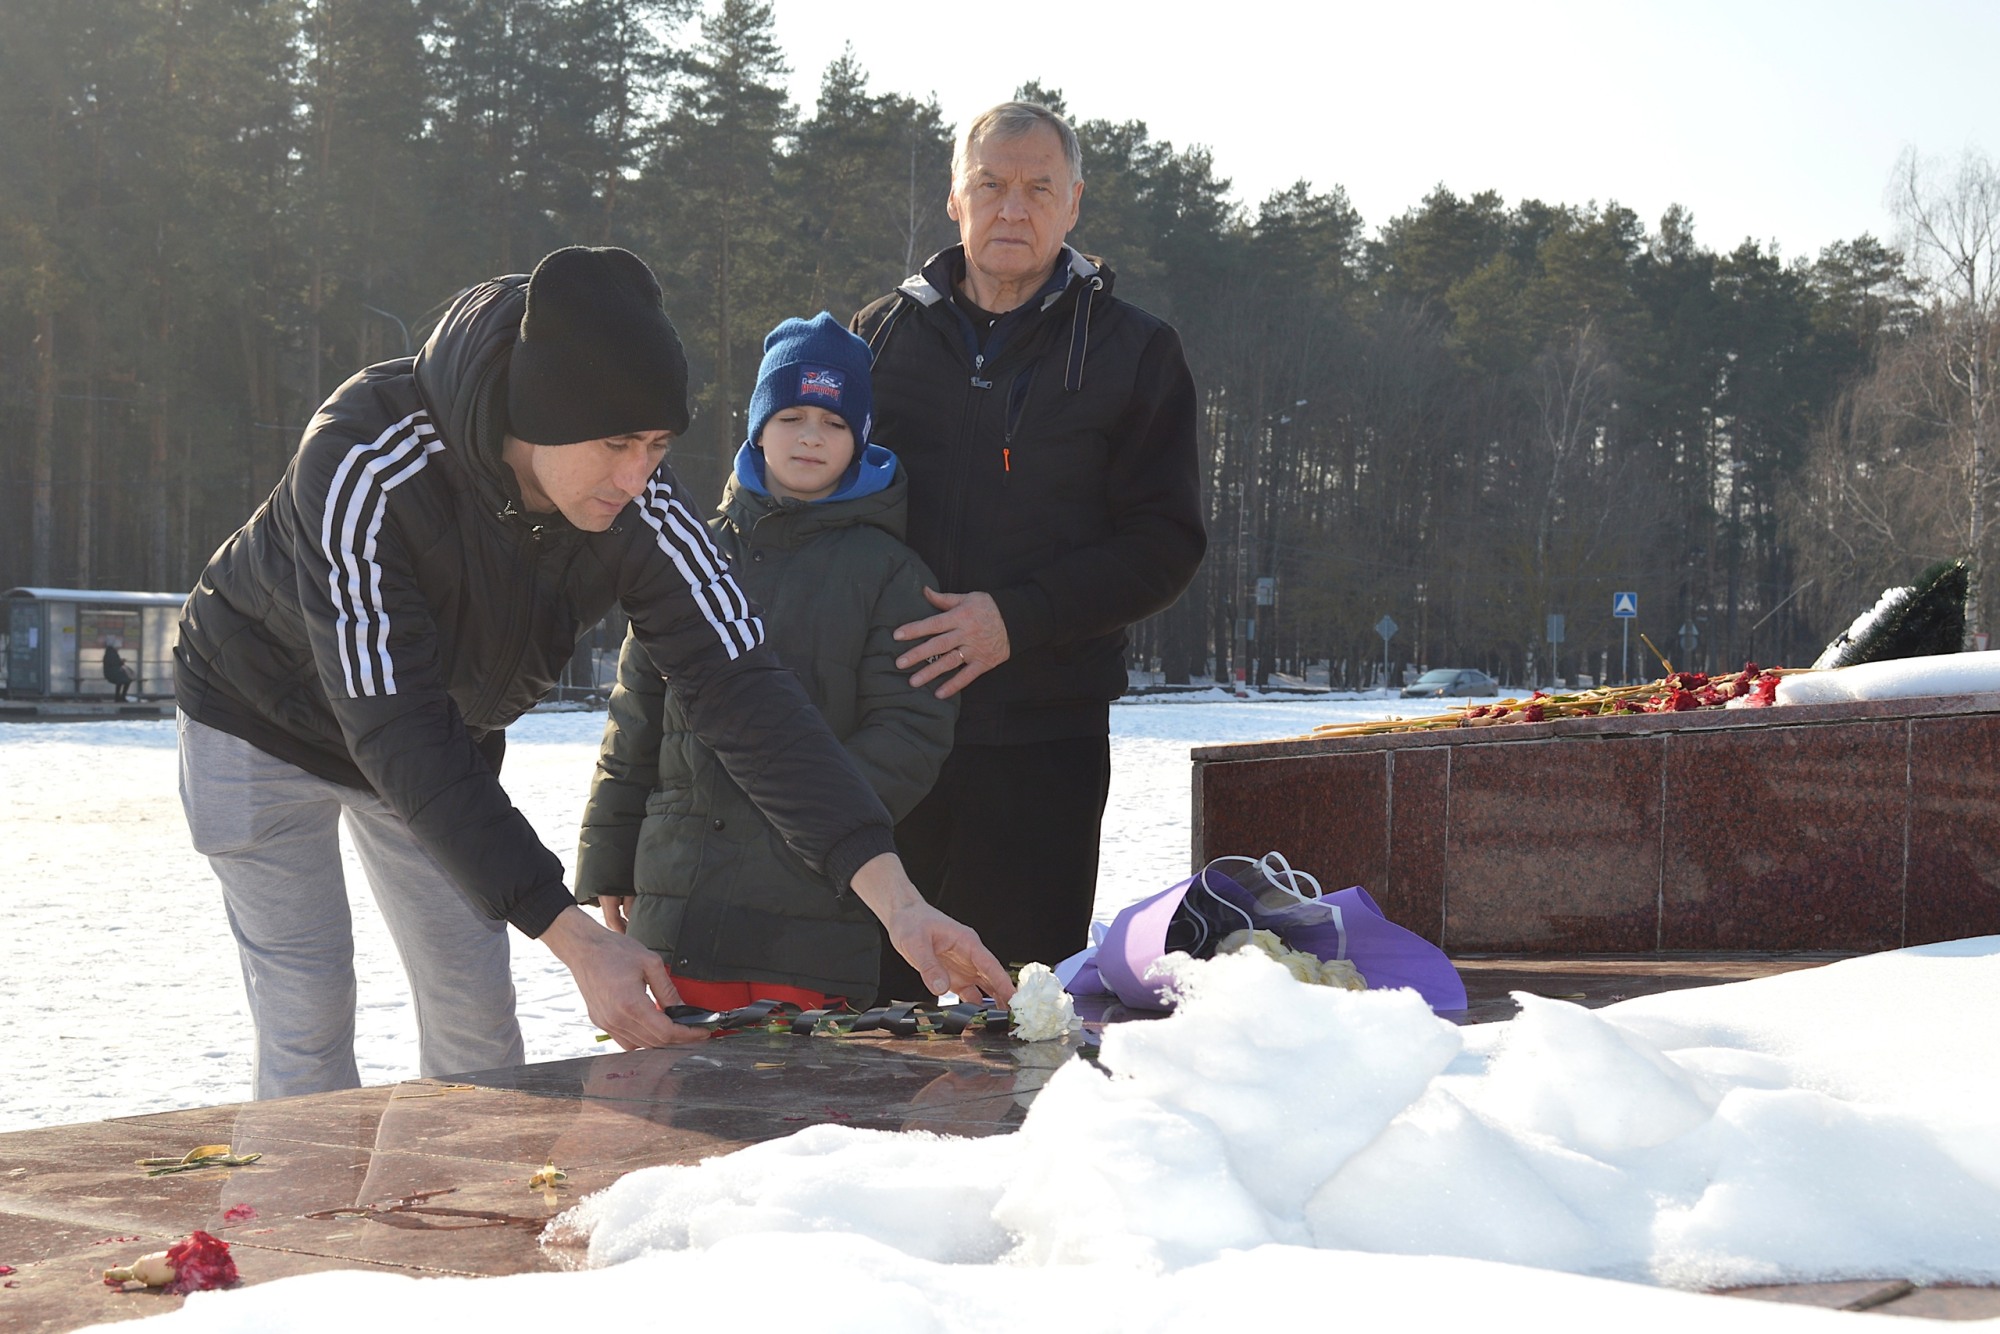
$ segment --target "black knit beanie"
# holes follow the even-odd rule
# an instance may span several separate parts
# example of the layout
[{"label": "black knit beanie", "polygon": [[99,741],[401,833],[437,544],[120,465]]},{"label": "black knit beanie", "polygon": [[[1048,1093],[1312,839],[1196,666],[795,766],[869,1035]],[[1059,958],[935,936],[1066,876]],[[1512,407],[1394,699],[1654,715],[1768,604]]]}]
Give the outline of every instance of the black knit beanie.
[{"label": "black knit beanie", "polygon": [[509,433],[530,444],[559,445],[655,430],[682,433],[689,423],[687,361],[680,341],[663,308],[661,290],[650,268],[634,254],[619,248],[567,247],[545,256],[532,273],[519,334],[509,357],[508,402]]}]

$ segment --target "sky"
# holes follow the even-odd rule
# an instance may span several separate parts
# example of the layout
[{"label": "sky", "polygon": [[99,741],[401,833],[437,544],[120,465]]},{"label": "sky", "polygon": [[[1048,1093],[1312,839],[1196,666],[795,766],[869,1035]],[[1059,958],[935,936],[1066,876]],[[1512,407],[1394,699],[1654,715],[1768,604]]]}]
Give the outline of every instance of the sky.
[{"label": "sky", "polygon": [[1797,258],[1866,232],[1893,240],[1896,228],[1883,194],[1903,150],[1955,161],[1967,148],[2000,153],[2000,99],[1993,96],[1992,61],[2000,45],[2000,5],[1987,0],[1640,0],[1628,3],[1275,3],[1265,0],[1186,8],[1123,0],[1018,0],[1004,7],[887,0],[775,0],[776,32],[792,66],[792,99],[809,114],[825,67],[849,43],[877,91],[937,97],[949,123],[959,124],[1031,79],[1059,90],[1076,118],[1144,121],[1155,140],[1205,147],[1247,205],[1304,178],[1319,190],[1342,186],[1372,231],[1442,183],[1460,195],[1495,189],[1511,204],[1525,198],[1572,204],[1617,200],[1652,226],[1673,202],[1693,212],[1698,242],[1720,251],[1752,237]]}]

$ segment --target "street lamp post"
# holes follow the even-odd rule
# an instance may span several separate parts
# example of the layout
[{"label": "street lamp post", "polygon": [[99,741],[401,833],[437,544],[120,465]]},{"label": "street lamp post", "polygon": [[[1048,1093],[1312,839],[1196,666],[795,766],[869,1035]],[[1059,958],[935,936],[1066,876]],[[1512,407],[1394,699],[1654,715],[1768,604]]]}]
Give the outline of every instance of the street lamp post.
[{"label": "street lamp post", "polygon": [[410,335],[406,323],[393,313],[370,304],[361,303],[363,309],[393,322],[399,328],[403,345],[403,355],[408,356],[412,351]]},{"label": "street lamp post", "polygon": [[1246,596],[1248,531],[1248,489],[1242,480],[1231,484],[1230,493],[1236,506],[1238,518],[1232,608],[1234,627],[1231,672],[1235,679],[1234,690],[1238,696],[1247,696],[1248,677],[1247,672],[1248,600]]}]

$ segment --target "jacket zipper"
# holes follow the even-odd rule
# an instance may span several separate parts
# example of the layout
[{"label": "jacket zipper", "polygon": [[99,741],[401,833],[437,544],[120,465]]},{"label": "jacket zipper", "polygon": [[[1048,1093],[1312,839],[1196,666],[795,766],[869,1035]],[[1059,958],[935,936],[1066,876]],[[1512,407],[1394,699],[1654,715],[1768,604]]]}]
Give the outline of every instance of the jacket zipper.
[{"label": "jacket zipper", "polygon": [[[478,699],[475,712],[465,720],[473,726],[480,726],[506,692],[518,669],[525,650],[534,610],[535,576],[542,551],[543,524],[531,524],[516,548],[525,567],[528,596],[513,603],[510,612],[505,651],[499,656],[504,668],[490,677]],[[510,499],[498,515],[504,520],[526,522]]]},{"label": "jacket zipper", "polygon": [[965,498],[974,461],[972,455],[976,437],[974,429],[980,406],[980,395],[991,388],[991,381],[982,379],[979,374],[987,360],[982,352],[973,356],[972,371],[959,436],[961,447],[955,451],[954,475],[948,519],[949,546],[949,567],[938,572],[945,591],[959,590],[962,582],[963,515]]}]

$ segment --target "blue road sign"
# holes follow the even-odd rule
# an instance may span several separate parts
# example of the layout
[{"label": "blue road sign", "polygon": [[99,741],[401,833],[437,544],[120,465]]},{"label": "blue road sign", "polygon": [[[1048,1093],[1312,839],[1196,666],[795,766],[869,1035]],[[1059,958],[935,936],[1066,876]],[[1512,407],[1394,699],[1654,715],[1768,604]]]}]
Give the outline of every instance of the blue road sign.
[{"label": "blue road sign", "polygon": [[1614,592],[1613,613],[1614,618],[1628,619],[1637,617],[1637,596],[1635,592]]}]

